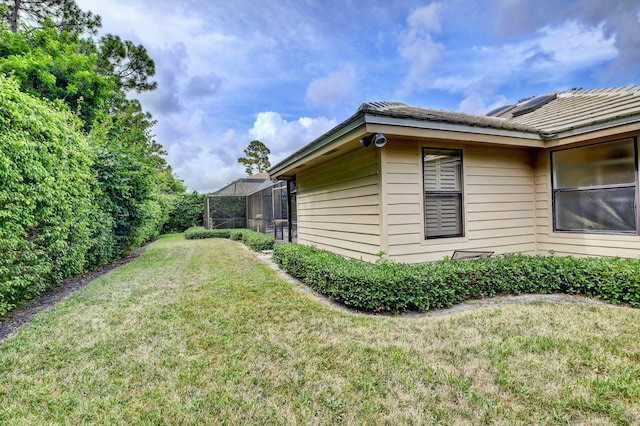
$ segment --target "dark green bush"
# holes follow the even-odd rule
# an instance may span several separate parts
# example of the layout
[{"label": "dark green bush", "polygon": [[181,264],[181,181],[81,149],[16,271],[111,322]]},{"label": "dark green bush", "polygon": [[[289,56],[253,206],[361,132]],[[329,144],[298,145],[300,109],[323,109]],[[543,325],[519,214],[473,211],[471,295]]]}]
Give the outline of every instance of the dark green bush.
[{"label": "dark green bush", "polygon": [[233,229],[229,230],[230,236],[229,238],[234,241],[242,241],[244,233],[248,231],[250,232],[250,230],[242,228],[240,229]]},{"label": "dark green bush", "polygon": [[221,238],[225,238],[237,241],[241,241],[250,248],[255,251],[269,250],[273,249],[275,242],[275,238],[271,235],[269,235],[247,229],[215,229],[209,230],[202,227],[193,227],[186,230],[184,234],[187,239]]},{"label": "dark green bush", "polygon": [[25,299],[36,295],[65,278],[83,272],[90,260],[87,256],[95,241],[90,238],[99,233],[98,226],[92,219],[97,216],[94,187],[95,181],[91,173],[92,158],[87,139],[79,130],[80,124],[72,114],[52,104],[19,92],[15,81],[0,76],[0,222],[0,317]]},{"label": "dark green bush", "polygon": [[611,303],[624,303],[640,308],[640,260],[635,259],[583,258],[547,256],[505,255],[471,261],[455,261],[449,260],[417,265],[410,265],[387,261],[372,264],[352,259],[346,259],[336,254],[311,247],[292,244],[282,244],[274,247],[274,260],[283,270],[333,299],[353,308],[369,311],[385,311],[395,313],[412,310],[423,310],[445,308],[468,299],[506,294],[537,293],[558,293],[577,294],[600,298]]},{"label": "dark green bush", "polygon": [[198,226],[202,226],[203,222],[204,204],[204,200],[207,194],[201,194],[195,192],[189,193],[179,194],[175,196],[172,204],[168,212],[169,216],[167,222],[163,225],[162,233],[166,233],[183,232],[191,227]]},{"label": "dark green bush", "polygon": [[194,239],[217,238],[230,238],[230,229],[206,229],[203,227],[192,227],[187,229],[184,233],[186,239]]},{"label": "dark green bush", "polygon": [[269,250],[273,249],[275,242],[275,238],[271,235],[264,234],[262,233],[249,230],[243,230],[242,235],[242,242],[250,248],[255,251]]}]

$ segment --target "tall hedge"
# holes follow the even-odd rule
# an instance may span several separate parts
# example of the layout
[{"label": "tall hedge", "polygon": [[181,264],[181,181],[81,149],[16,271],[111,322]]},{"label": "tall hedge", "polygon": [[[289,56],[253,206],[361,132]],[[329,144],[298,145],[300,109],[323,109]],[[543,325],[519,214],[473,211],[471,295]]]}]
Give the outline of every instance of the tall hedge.
[{"label": "tall hedge", "polygon": [[183,232],[189,228],[197,226],[203,226],[204,200],[207,194],[201,194],[195,192],[189,193],[179,194],[175,196],[168,213],[169,217],[164,226],[162,232],[166,233]]},{"label": "tall hedge", "polygon": [[102,216],[93,203],[96,187],[91,170],[92,159],[87,140],[80,130],[80,124],[72,114],[55,105],[20,92],[15,82],[0,75],[0,183],[0,275],[0,316],[24,298],[42,291],[52,283],[84,271],[88,261],[87,254],[95,242],[94,238],[103,232],[92,222]]}]

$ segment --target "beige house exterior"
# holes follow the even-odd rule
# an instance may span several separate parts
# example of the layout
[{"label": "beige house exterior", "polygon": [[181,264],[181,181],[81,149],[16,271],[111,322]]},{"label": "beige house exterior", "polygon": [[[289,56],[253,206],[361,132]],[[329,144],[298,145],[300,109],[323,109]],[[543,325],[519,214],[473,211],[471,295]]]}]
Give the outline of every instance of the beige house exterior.
[{"label": "beige house exterior", "polygon": [[[316,246],[353,258],[374,261],[382,254],[387,258],[410,264],[439,260],[452,255],[455,250],[472,250],[507,253],[640,257],[640,221],[638,217],[638,137],[640,133],[640,86],[615,89],[571,90],[549,94],[500,109],[483,116],[408,106],[400,103],[369,103],[361,105],[356,114],[270,169],[271,178],[294,181],[291,202],[298,243]],[[377,133],[385,136],[387,143],[379,148],[372,144],[365,148],[361,140]]]}]

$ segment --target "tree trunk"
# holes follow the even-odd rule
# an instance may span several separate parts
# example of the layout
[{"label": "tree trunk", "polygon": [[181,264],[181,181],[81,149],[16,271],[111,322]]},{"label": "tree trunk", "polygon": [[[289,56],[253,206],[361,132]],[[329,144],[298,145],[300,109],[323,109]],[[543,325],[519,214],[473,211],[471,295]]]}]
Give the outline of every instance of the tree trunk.
[{"label": "tree trunk", "polygon": [[19,12],[21,7],[21,0],[14,0],[14,5],[11,16],[11,31],[15,33],[15,32],[19,31],[18,30]]}]

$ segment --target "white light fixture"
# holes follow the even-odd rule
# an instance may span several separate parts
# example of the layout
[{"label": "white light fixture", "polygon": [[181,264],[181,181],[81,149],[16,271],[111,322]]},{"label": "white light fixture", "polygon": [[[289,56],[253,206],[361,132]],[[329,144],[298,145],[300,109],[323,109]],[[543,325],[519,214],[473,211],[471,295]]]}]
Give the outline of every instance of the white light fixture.
[{"label": "white light fixture", "polygon": [[387,141],[386,137],[382,134],[380,133],[376,133],[365,137],[360,140],[360,142],[363,146],[363,147],[367,148],[371,143],[373,141],[375,146],[379,148],[381,148],[386,145]]},{"label": "white light fixture", "polygon": [[381,148],[387,144],[387,140],[385,136],[383,134],[379,133],[376,133],[374,137],[374,143],[377,148]]}]

